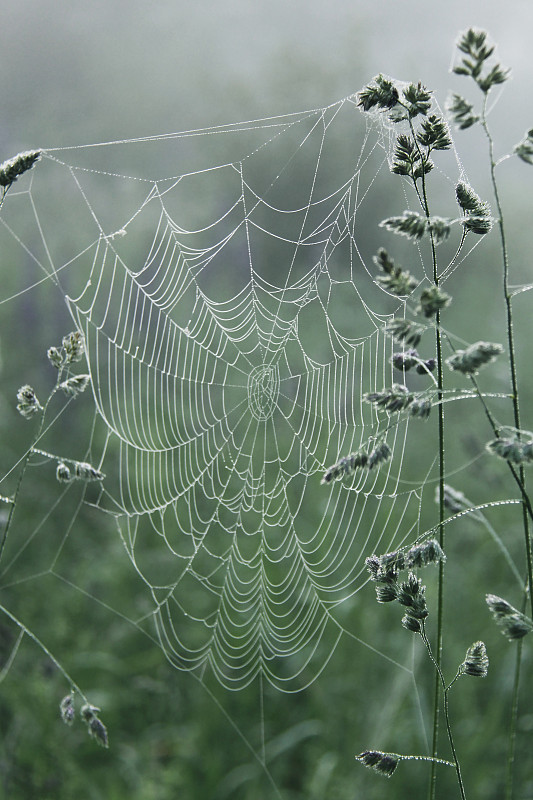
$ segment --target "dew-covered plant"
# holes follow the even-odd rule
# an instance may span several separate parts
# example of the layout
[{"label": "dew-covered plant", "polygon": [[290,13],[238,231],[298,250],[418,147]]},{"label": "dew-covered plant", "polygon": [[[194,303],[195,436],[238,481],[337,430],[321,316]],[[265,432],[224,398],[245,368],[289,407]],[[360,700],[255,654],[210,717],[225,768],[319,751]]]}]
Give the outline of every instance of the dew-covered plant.
[{"label": "dew-covered plant", "polygon": [[[462,178],[453,187],[457,213],[454,217],[436,216],[429,202],[435,152],[452,150],[452,137],[448,121],[433,100],[432,92],[420,83],[400,84],[380,74],[357,95],[358,107],[366,114],[379,115],[392,133],[391,172],[404,180],[406,192],[414,194],[419,210],[408,209],[379,223],[384,230],[411,240],[424,262],[424,251],[429,254],[430,266],[421,277],[403,268],[384,247],[373,258],[378,271],[373,280],[393,298],[402,300],[403,315],[393,315],[383,329],[397,347],[391,357],[393,368],[401,372],[404,380],[365,395],[364,399],[385,416],[387,425],[382,441],[398,419],[408,416],[426,419],[434,406],[438,429],[437,488],[438,519],[425,539],[408,549],[366,559],[379,603],[397,602],[405,608],[402,627],[421,637],[435,671],[432,750],[428,757],[432,769],[427,797],[435,798],[437,780],[439,717],[443,714],[461,798],[467,796],[453,735],[448,706],[450,689],[463,674],[482,678],[488,671],[486,646],[480,640],[470,646],[452,681],[446,682],[443,671],[444,559],[446,516],[468,514],[486,526],[518,578],[531,609],[533,589],[530,525],[533,520],[533,510],[527,489],[525,468],[533,461],[533,436],[521,424],[509,257],[503,211],[496,176],[497,162],[487,116],[487,103],[493,89],[506,81],[510,71],[494,60],[494,48],[485,32],[471,29],[460,35],[457,45],[459,53],[453,72],[470,80],[481,95],[481,104],[454,93],[448,104],[448,116],[461,132],[480,125],[486,137],[494,208]],[[521,576],[498,535],[484,516],[446,483],[445,443],[449,425],[445,416],[445,403],[462,397],[456,381],[462,374],[470,383],[469,397],[477,397],[489,427],[485,451],[503,460],[520,492],[526,573]],[[448,275],[463,263],[466,242],[492,232],[500,237],[502,288],[501,300],[506,320],[506,343],[480,340],[459,348],[443,322],[453,299],[441,286]],[[513,424],[503,424],[489,404],[489,397],[479,389],[478,372],[490,370],[493,361],[507,359],[509,379],[508,410]],[[486,601],[494,619],[508,640],[521,640],[533,627],[530,616],[494,594],[487,594]],[[429,613],[423,584],[416,571],[428,563],[436,563],[439,571],[433,645],[427,630]],[[405,756],[368,749],[357,757],[362,764],[389,778]],[[521,652],[518,648],[506,775],[506,798],[511,798]],[[328,470],[322,482],[338,478],[367,465],[354,453]],[[533,128],[513,150],[524,163],[533,165]],[[440,264],[439,244],[457,237],[457,247],[451,262]],[[409,372],[427,376],[430,386],[422,392],[409,389]],[[409,572],[403,581],[399,573]]]},{"label": "dew-covered plant", "polygon": [[[377,602],[382,603],[397,602],[405,612],[400,623],[406,630],[419,635],[434,666],[443,696],[443,706],[446,729],[461,796],[466,798],[459,759],[455,745],[450,718],[448,697],[451,688],[461,676],[466,675],[477,677],[487,676],[489,662],[485,645],[482,641],[475,642],[467,649],[465,658],[458,667],[455,675],[450,682],[446,682],[441,666],[436,660],[426,630],[426,624],[429,614],[425,586],[414,571],[432,564],[444,564],[446,558],[437,540],[430,538],[416,544],[410,548],[367,558],[366,563],[371,579],[375,583]],[[392,775],[398,759],[405,760],[412,757],[397,756],[393,766],[390,753],[382,759],[370,759],[368,751],[356,757],[362,763],[388,777]],[[434,765],[441,763],[450,763],[434,757],[423,757]],[[406,579],[401,580],[402,576],[407,571]]]},{"label": "dew-covered plant", "polygon": [[[41,403],[34,388],[27,383],[18,390],[16,397],[18,412],[35,427],[31,444],[20,463],[19,474],[13,496],[2,499],[9,504],[9,511],[0,542],[0,558],[1,562],[17,508],[21,486],[32,457],[37,455],[56,463],[56,478],[60,483],[102,481],[105,477],[101,470],[86,462],[63,457],[47,452],[38,446],[46,428],[47,412],[54,396],[62,394],[66,402],[73,402],[90,385],[90,374],[76,372],[76,367],[84,357],[84,340],[80,331],[74,331],[63,337],[61,345],[50,347],[46,353],[49,363],[56,372],[56,380],[46,399]],[[107,729],[97,714],[101,710],[90,704],[86,696],[42,641],[5,607],[0,604],[0,610],[17,625],[22,634],[33,640],[56,667],[70,686],[70,693],[60,701],[60,716],[67,725],[72,725],[76,716],[74,698],[78,695],[83,701],[79,716],[86,725],[89,735],[101,746],[108,748]],[[29,158],[29,154],[23,154],[0,166],[0,177],[3,170],[15,179],[16,165],[22,162],[28,170],[38,157]]]}]

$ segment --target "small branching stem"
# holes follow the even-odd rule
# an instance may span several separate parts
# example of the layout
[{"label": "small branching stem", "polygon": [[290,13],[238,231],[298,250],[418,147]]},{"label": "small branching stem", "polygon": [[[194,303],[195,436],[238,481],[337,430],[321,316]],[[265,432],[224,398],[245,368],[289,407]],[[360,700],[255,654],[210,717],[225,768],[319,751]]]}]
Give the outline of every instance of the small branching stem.
[{"label": "small branching stem", "polygon": [[[521,431],[519,397],[513,323],[512,296],[509,286],[509,261],[502,207],[495,173],[496,163],[494,157],[494,142],[487,121],[487,107],[488,91],[484,97],[481,116],[481,123],[488,142],[491,180],[498,216],[498,225],[502,255],[503,277],[503,290],[506,314],[508,347],[514,421],[514,425],[517,430]],[[519,465],[518,478],[523,497],[522,512],[528,574],[529,602],[533,615],[533,564],[529,517],[531,513],[531,504],[527,495],[525,472],[523,465]],[[516,477],[516,469],[511,469]]]},{"label": "small branching stem", "polygon": [[9,186],[3,187],[0,196],[0,209],[1,209],[3,205],[8,191],[11,185],[11,183]]},{"label": "small branching stem", "polygon": [[[506,768],[505,795],[505,800],[512,800],[513,794],[513,773],[516,743],[518,714],[518,702],[521,670],[523,638],[517,642],[516,647],[512,702],[509,724],[508,750]],[[524,600],[523,609],[525,609],[525,595]]]},{"label": "small branching stem", "polygon": [[[533,524],[533,507],[525,486],[522,480],[522,475],[517,472],[516,468],[511,462],[507,462],[510,471],[521,493],[523,506],[525,510],[528,532],[528,542],[529,540],[529,518]],[[470,378],[495,436],[499,438],[501,434],[500,428],[487,405],[474,375],[469,375]],[[531,585],[531,559],[527,558],[528,574],[528,590]],[[522,467],[520,473],[524,472]]]},{"label": "small branching stem", "polygon": [[455,747],[451,726],[449,714],[448,692],[459,676],[459,671],[448,687],[445,682],[441,667],[433,654],[431,646],[425,630],[424,622],[422,620],[420,635],[426,647],[429,656],[435,667],[437,679],[439,683],[443,696],[443,701],[444,715],[448,738],[455,768],[459,787],[462,800],[466,800],[466,796],[461,771],[460,765]]},{"label": "small branching stem", "polygon": [[58,377],[57,382],[50,394],[46,402],[40,415],[40,422],[32,444],[28,449],[23,459],[14,493],[11,500],[11,504],[8,516],[0,544],[0,561],[1,561],[10,528],[11,527],[19,494],[24,476],[30,459],[34,451],[33,447],[40,437],[43,430],[46,413],[51,400],[57,390],[60,381]]},{"label": "small branching stem", "polygon": [[77,692],[84,703],[88,703],[89,701],[76,683],[72,679],[48,648],[44,645],[32,631],[28,628],[14,615],[5,607],[0,604],[0,611],[10,619],[18,626],[19,630],[37,644],[38,646],[62,674],[71,687]]},{"label": "small branching stem", "polygon": [[[505,800],[512,800],[513,796],[513,770],[514,766],[517,732],[519,692],[521,675],[522,655],[523,640],[522,638],[517,641],[515,660],[515,669],[513,687],[512,703],[509,724],[509,733],[506,775],[505,794]],[[525,614],[527,603],[527,592],[525,590],[521,610]]]}]

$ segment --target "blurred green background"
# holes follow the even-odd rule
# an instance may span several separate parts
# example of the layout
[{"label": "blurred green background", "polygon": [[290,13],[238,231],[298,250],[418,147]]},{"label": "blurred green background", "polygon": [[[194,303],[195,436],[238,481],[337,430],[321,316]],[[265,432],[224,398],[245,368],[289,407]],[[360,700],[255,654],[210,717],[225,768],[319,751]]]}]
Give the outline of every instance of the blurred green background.
[{"label": "blurred green background", "polygon": [[[399,625],[397,610],[377,606],[370,585],[338,611],[342,625],[357,615],[359,635],[366,643],[414,669],[416,678],[376,656],[362,644],[345,637],[321,675],[303,692],[285,696],[265,685],[263,702],[257,684],[235,694],[172,669],[157,646],[129,621],[150,614],[150,600],[129,562],[112,521],[91,506],[96,493],[75,488],[63,495],[49,465],[29,468],[0,572],[0,603],[28,626],[58,659],[101,711],[110,735],[110,750],[99,749],[80,724],[70,730],[60,722],[57,705],[70,688],[46,655],[26,636],[10,664],[20,631],[6,616],[0,617],[0,795],[7,798],[172,800],[177,797],[248,800],[303,800],[424,796],[428,773],[421,763],[402,764],[389,784],[354,762],[354,754],[369,748],[421,754],[427,750],[420,719],[430,713],[432,676],[422,652]],[[0,34],[2,56],[0,161],[26,148],[68,146],[194,129],[325,106],[356,91],[379,72],[430,86],[442,106],[449,92],[466,89],[448,70],[457,32],[471,25],[486,28],[498,44],[499,59],[514,70],[490,116],[499,154],[506,154],[533,124],[531,42],[533,11],[530,2],[414,2],[265,1],[203,2],[41,2],[22,0],[4,6]],[[520,596],[485,530],[467,519],[450,534],[447,574],[445,667],[451,677],[471,641],[482,638],[488,645],[492,668],[484,681],[462,680],[452,696],[452,713],[470,797],[501,798],[515,652],[490,622],[483,600],[485,592],[499,593],[517,605]],[[8,301],[41,277],[29,260],[22,264],[19,249],[5,245],[0,254],[1,455],[2,495],[14,492],[18,460],[31,442],[31,427],[14,411],[16,390],[27,381],[46,394],[54,380],[43,353],[73,327],[56,287],[47,283]],[[448,328],[467,341],[486,339],[505,342],[496,233],[473,254],[469,268],[454,275]],[[450,433],[447,465],[452,483],[476,503],[517,495],[504,470],[483,457],[469,470],[461,467],[481,452],[488,433],[483,418],[466,406],[449,409]],[[507,216],[514,282],[532,282],[529,248],[532,171],[514,159],[501,167],[501,188]],[[516,798],[533,798],[531,647],[525,640],[517,758]],[[90,440],[101,448],[104,432],[96,428],[91,397],[83,396],[51,431],[50,446],[59,452],[79,441],[81,459]],[[381,242],[377,224],[384,215],[402,213],[404,202],[397,178],[378,181],[365,211],[369,236],[358,244],[367,259]],[[532,430],[529,292],[515,301],[524,426]],[[483,198],[490,195],[485,146],[479,130],[456,134],[459,155],[470,181]],[[59,184],[50,188],[47,223],[57,232],[53,245],[60,252],[81,251],[76,219],[68,219]],[[490,520],[522,567],[520,516],[513,505],[490,511]],[[486,390],[506,391],[506,377],[503,365],[481,381]],[[274,789],[250,749],[260,750],[263,728]],[[442,768],[438,797],[457,796],[452,771]],[[197,140],[186,155],[191,162],[202,157],[205,140]],[[176,174],[183,166],[155,162],[161,174]],[[447,213],[446,187],[434,200],[439,213]],[[409,453],[435,445],[414,439]],[[434,577],[427,575],[428,598],[435,597]],[[404,260],[408,249],[389,240]],[[10,195],[1,214],[9,214]]]}]

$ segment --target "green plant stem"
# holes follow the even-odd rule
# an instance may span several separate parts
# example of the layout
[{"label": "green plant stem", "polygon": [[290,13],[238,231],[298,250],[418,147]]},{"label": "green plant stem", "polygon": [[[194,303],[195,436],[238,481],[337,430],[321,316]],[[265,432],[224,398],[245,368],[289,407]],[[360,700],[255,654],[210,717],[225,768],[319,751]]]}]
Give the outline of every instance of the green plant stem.
[{"label": "green plant stem", "polygon": [[513,688],[512,702],[509,726],[508,750],[506,767],[505,800],[512,800],[513,790],[513,773],[517,731],[518,709],[518,704],[521,670],[523,639],[520,639],[517,644],[515,663],[515,670]]},{"label": "green plant stem", "polygon": [[12,184],[10,184],[6,187],[4,187],[0,196],[0,209],[1,209],[4,203],[6,195]]},{"label": "green plant stem", "polygon": [[65,670],[47,647],[40,641],[38,637],[4,606],[0,604],[0,612],[3,613],[16,624],[21,632],[22,632],[38,645],[39,647],[62,674],[71,687],[76,691],[85,703],[89,702],[87,698],[81,690],[79,686],[74,682],[69,674]]},{"label": "green plant stem", "polygon": [[30,458],[33,453],[33,447],[39,439],[43,430],[46,412],[50,402],[58,387],[60,380],[60,375],[55,386],[49,396],[40,415],[39,427],[31,445],[28,449],[22,463],[14,493],[11,500],[11,505],[6,523],[0,544],[0,563],[2,558],[9,531],[12,524],[19,493],[21,488],[22,483]]},{"label": "green plant stem", "polygon": [[[494,143],[487,122],[486,115],[488,92],[484,96],[481,117],[481,123],[488,141],[491,181],[498,214],[498,224],[503,266],[503,290],[506,314],[508,347],[514,421],[514,425],[517,430],[521,431],[520,417],[519,396],[514,336],[512,301],[512,295],[509,288],[509,261],[502,207],[495,174]],[[532,613],[533,615],[533,565],[531,539],[527,504],[523,496],[522,511],[528,575],[529,599]],[[523,495],[527,495],[524,465],[520,465],[518,473]]]},{"label": "green plant stem", "polygon": [[[509,725],[509,733],[508,748],[505,791],[505,800],[512,800],[513,790],[513,771],[515,755],[517,732],[518,710],[519,693],[521,673],[522,655],[523,639],[520,639],[517,644],[515,659],[515,670],[513,686],[512,704]],[[524,593],[521,611],[525,614],[527,603],[527,590]]]},{"label": "green plant stem", "polygon": [[[533,521],[533,507],[525,486],[515,468],[508,460],[507,463],[509,469],[521,493],[523,505],[526,511],[526,515]],[[470,375],[471,380],[485,413],[494,434],[498,439],[500,436],[500,428],[487,405],[480,390],[475,376]],[[530,584],[530,561],[528,558],[528,588]]]},{"label": "green plant stem", "polygon": [[444,715],[447,733],[457,777],[460,793],[462,800],[466,800],[466,796],[461,771],[460,765],[455,747],[449,714],[448,691],[459,676],[459,672],[451,683],[447,688],[444,678],[441,667],[433,654],[430,643],[427,637],[423,621],[420,633],[422,639],[425,645],[430,658],[435,667],[436,675],[443,694]]},{"label": "green plant stem", "polygon": [[[444,422],[443,389],[443,372],[442,339],[440,320],[440,310],[436,312],[435,323],[437,366],[437,392],[439,416],[438,420],[439,476],[439,511],[438,538],[440,547],[444,550],[445,542],[444,524],[445,513],[444,498],[445,476]],[[432,742],[432,757],[436,757],[438,749],[439,716],[441,684],[439,680],[439,676],[442,653],[443,625],[444,571],[444,565],[441,560],[439,567],[437,610],[436,654],[435,659],[437,670],[434,687],[433,723]],[[422,190],[420,194],[415,179],[413,182],[427,220],[431,219],[426,188],[425,173],[421,177]],[[434,236],[430,227],[433,280],[434,286],[439,287],[439,277]],[[435,799],[437,773],[435,762],[432,762],[429,790],[429,800]],[[414,129],[411,118],[409,121],[411,133],[415,142],[423,165],[424,159]]]}]

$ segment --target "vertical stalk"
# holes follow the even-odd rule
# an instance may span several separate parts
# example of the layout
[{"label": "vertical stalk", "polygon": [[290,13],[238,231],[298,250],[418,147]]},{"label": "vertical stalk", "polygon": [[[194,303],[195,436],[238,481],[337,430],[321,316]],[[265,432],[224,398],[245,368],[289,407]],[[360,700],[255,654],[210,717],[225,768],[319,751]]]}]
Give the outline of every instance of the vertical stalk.
[{"label": "vertical stalk", "polygon": [[[511,383],[514,425],[517,430],[521,431],[520,413],[513,320],[512,297],[509,287],[509,259],[502,207],[495,173],[494,144],[487,122],[486,115],[488,92],[485,92],[480,120],[488,142],[491,182],[498,215],[498,225],[502,258],[502,284],[506,317],[510,378]],[[516,654],[513,696],[509,727],[509,734],[505,790],[505,800],[511,800],[513,791],[513,771],[517,730],[518,706],[518,696],[520,683],[522,644],[520,640]],[[527,492],[524,466],[520,464],[517,478],[522,490],[522,513],[527,565],[527,579],[530,606],[533,614],[533,571],[529,513],[532,511]],[[524,610],[526,603],[526,595],[524,601]]]},{"label": "vertical stalk", "polygon": [[[445,509],[444,503],[445,465],[444,430],[443,378],[442,337],[440,323],[440,310],[436,311],[435,321],[437,367],[438,427],[439,469],[439,509],[438,538],[440,547],[444,550],[445,541],[444,524]],[[442,560],[439,564],[438,592],[437,605],[437,628],[435,654],[436,669],[434,688],[433,723],[432,740],[432,758],[436,758],[438,749],[439,714],[441,691],[441,682],[439,676],[442,654],[443,624],[444,568]],[[423,171],[421,179],[421,196],[415,183],[415,189],[419,195],[420,201],[427,219],[430,219],[429,205],[426,188],[425,174]],[[439,287],[439,277],[434,236],[430,227],[430,231],[432,263],[432,276],[435,287]],[[436,762],[432,761],[429,789],[429,800],[434,800],[436,789]],[[411,132],[421,157],[421,163],[424,164],[424,157],[420,150],[412,122],[410,119]]]},{"label": "vertical stalk", "polygon": [[518,704],[521,669],[521,662],[523,639],[520,639],[517,644],[517,648],[515,658],[515,670],[513,686],[513,695],[511,711],[509,723],[509,733],[505,788],[505,800],[512,800],[513,792],[513,771],[515,754],[517,730],[518,708]]},{"label": "vertical stalk", "polygon": [[460,793],[462,800],[466,800],[466,796],[461,771],[460,765],[455,747],[451,726],[449,715],[449,709],[448,694],[449,690],[455,681],[459,677],[460,673],[458,672],[451,684],[447,688],[442,671],[433,653],[423,625],[422,623],[421,637],[427,649],[429,656],[435,667],[435,671],[436,677],[443,694],[444,715],[447,733],[457,777]]},{"label": "vertical stalk", "polygon": [[[508,348],[509,352],[509,364],[512,395],[514,425],[517,430],[521,430],[515,346],[512,304],[512,296],[509,289],[509,261],[502,207],[495,174],[494,143],[486,120],[487,92],[484,96],[481,119],[481,123],[488,141],[491,180],[498,216],[498,225],[502,255],[503,277],[503,291],[506,315]],[[532,613],[533,615],[533,573],[531,539],[528,512],[526,504],[523,499],[522,506],[523,527],[524,533],[528,576],[529,598]],[[525,472],[524,467],[520,465],[519,472],[520,483],[526,492]]]}]

